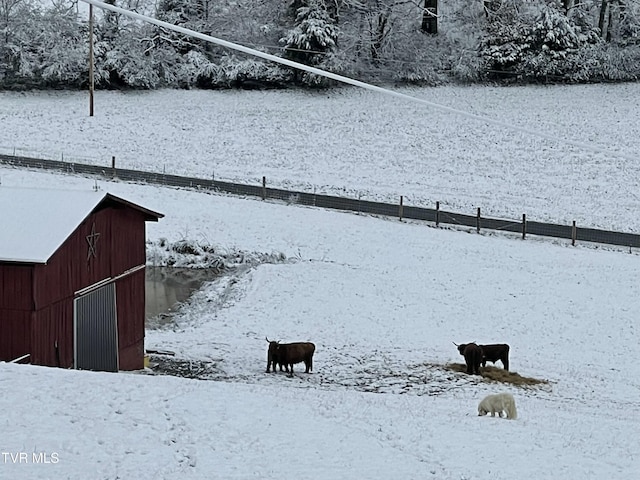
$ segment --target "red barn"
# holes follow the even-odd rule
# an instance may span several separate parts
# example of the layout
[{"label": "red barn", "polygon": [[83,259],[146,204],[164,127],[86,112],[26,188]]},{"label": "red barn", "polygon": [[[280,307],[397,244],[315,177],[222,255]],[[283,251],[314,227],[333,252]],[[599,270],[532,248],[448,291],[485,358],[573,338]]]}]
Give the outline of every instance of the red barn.
[{"label": "red barn", "polygon": [[162,215],[105,192],[95,191],[67,191],[40,189],[22,189],[0,186],[0,360],[10,361],[28,354],[31,364],[104,371],[132,370],[143,368],[144,359],[145,307],[146,221],[158,221]]}]

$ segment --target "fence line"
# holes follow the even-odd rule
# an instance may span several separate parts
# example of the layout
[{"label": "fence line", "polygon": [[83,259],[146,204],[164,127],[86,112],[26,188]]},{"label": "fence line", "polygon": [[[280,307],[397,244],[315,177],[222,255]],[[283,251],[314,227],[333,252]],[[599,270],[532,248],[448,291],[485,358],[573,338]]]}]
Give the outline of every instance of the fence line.
[{"label": "fence line", "polygon": [[405,205],[401,196],[398,204],[394,204],[320,194],[286,190],[268,187],[264,176],[261,185],[253,185],[143,171],[116,168],[114,159],[109,167],[54,160],[50,160],[0,154],[0,163],[12,166],[53,170],[76,174],[96,175],[111,179],[179,187],[200,189],[242,196],[251,196],[310,206],[406,219],[428,221],[438,225],[445,224],[475,228],[479,233],[481,229],[511,232],[522,235],[523,240],[526,234],[571,240],[572,244],[579,241],[605,244],[628,247],[640,247],[640,235],[631,233],[580,227],[574,224],[566,225],[529,221],[523,214],[522,221],[482,217],[479,207],[476,215],[471,215],[441,210],[438,201],[435,209]]}]

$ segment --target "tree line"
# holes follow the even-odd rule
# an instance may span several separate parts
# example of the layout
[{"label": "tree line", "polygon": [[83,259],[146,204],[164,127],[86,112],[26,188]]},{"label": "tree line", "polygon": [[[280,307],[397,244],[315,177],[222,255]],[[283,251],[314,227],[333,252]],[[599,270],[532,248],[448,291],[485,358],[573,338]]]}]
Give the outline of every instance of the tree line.
[{"label": "tree line", "polygon": [[[254,0],[247,2],[235,0],[104,0],[110,4],[215,37],[343,75],[378,84],[406,84],[429,85],[466,82],[569,82],[636,81],[640,76],[640,0]],[[95,88],[277,88],[293,85],[320,87],[332,84],[331,80],[243,54],[110,11],[94,8],[93,38]],[[89,82],[89,21],[87,4],[72,0],[0,0],[0,88],[85,88]]]}]

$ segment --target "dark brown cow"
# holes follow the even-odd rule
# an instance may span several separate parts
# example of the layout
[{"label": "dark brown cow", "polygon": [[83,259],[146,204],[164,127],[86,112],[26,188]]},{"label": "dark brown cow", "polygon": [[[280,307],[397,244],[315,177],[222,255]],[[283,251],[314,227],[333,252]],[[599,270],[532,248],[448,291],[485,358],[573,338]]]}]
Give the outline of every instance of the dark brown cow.
[{"label": "dark brown cow", "polygon": [[315,345],[310,342],[295,342],[297,343],[282,344],[278,344],[277,354],[278,356],[278,361],[285,366],[285,370],[289,372],[293,376],[293,365],[299,363],[304,362],[305,366],[305,373],[310,373],[313,369],[313,355],[315,351]]},{"label": "dark brown cow", "polygon": [[508,344],[489,344],[487,345],[480,345],[482,352],[482,366],[485,367],[487,361],[494,363],[498,360],[502,362],[504,370],[509,370],[509,352],[510,348]]},{"label": "dark brown cow", "polygon": [[466,365],[466,372],[469,374],[480,374],[479,368],[482,361],[482,351],[480,347],[475,343],[469,343],[467,344],[463,344],[457,345],[458,350],[460,354],[464,356]]},{"label": "dark brown cow", "polygon": [[[279,365],[280,371],[284,371],[284,364],[279,361],[278,350],[279,343],[276,341],[269,341],[267,337],[266,338],[267,342],[269,342],[268,353],[268,361],[267,366],[266,373],[269,373],[272,365],[273,368],[272,372],[276,373],[276,366]],[[287,369],[288,372],[288,366]]]},{"label": "dark brown cow", "polygon": [[267,373],[272,366],[275,372],[277,362],[280,366],[280,371],[284,365],[286,371],[293,375],[293,365],[301,362],[305,362],[305,373],[310,373],[313,368],[313,355],[315,351],[315,344],[308,342],[299,342],[284,344],[274,341],[270,341],[269,343]]}]

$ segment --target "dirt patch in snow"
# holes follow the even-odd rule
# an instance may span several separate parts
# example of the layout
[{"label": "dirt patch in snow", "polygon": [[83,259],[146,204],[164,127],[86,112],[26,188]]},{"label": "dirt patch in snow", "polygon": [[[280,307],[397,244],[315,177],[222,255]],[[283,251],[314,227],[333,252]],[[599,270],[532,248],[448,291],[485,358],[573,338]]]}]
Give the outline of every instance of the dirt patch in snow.
[{"label": "dirt patch in snow", "polygon": [[214,381],[246,383],[286,384],[302,388],[341,389],[350,389],[363,392],[422,395],[434,396],[469,384],[501,383],[523,388],[549,388],[549,381],[525,377],[513,372],[509,372],[493,367],[485,367],[480,375],[467,375],[464,370],[464,365],[427,363],[386,365],[367,362],[357,369],[347,365],[338,365],[330,366],[317,373],[305,374],[303,365],[298,366],[299,370],[292,376],[284,372],[231,374],[225,371],[223,359],[215,359],[206,361],[181,359],[163,355],[151,355],[150,370],[155,374]]}]

